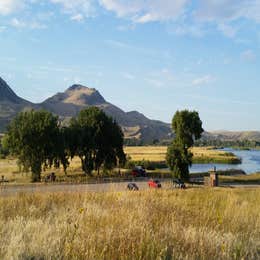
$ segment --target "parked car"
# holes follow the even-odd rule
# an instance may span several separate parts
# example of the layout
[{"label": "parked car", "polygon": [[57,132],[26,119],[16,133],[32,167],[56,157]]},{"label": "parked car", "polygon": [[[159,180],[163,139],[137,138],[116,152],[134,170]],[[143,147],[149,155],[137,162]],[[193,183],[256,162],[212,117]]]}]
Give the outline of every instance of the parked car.
[{"label": "parked car", "polygon": [[148,186],[151,188],[161,188],[162,187],[160,181],[158,180],[152,180],[152,179],[148,181]]},{"label": "parked car", "polygon": [[127,188],[128,190],[132,190],[136,191],[139,190],[138,186],[134,183],[128,183]]},{"label": "parked car", "polygon": [[135,167],[132,171],[132,173],[131,173],[133,177],[147,177],[147,172],[145,170],[142,166],[135,166]]}]

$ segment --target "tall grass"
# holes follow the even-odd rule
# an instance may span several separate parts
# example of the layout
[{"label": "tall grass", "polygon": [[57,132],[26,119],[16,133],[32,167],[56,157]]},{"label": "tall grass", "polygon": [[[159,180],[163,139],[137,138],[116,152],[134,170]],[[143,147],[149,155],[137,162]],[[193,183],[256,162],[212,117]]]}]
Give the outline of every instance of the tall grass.
[{"label": "tall grass", "polygon": [[161,191],[156,190],[136,192],[83,193],[21,194],[16,197],[0,198],[0,259],[159,259],[260,259],[260,189],[200,189]]}]

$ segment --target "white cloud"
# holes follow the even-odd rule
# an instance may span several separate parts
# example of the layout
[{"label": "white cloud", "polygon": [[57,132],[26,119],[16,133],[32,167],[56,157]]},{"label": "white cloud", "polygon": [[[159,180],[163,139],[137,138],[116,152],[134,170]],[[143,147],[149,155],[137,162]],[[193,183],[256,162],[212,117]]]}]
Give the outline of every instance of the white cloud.
[{"label": "white cloud", "polygon": [[24,3],[23,0],[0,0],[0,15],[8,15],[18,10],[23,7]]},{"label": "white cloud", "polygon": [[83,17],[92,17],[95,13],[95,0],[48,0],[53,3],[62,5],[64,12],[69,14],[73,16],[70,17],[75,19],[71,19],[74,20],[78,21],[79,19],[83,21]]},{"label": "white cloud", "polygon": [[224,23],[225,22],[232,21],[236,20],[240,18],[245,18],[253,20],[260,23],[260,1],[258,0],[204,0],[200,0],[199,8],[195,12],[196,17],[201,20],[208,21],[216,21]]},{"label": "white cloud", "polygon": [[194,24],[195,25],[189,24],[182,24],[180,23],[179,25],[173,26],[169,29],[168,27],[168,32],[172,33],[172,32],[176,34],[176,35],[180,35],[182,36],[186,35],[190,35],[198,38],[204,36],[205,32],[204,27],[203,29],[202,25]]},{"label": "white cloud", "polygon": [[17,18],[13,18],[10,22],[10,25],[14,27],[19,29],[23,28],[32,29],[45,29],[46,27],[47,26],[36,21],[31,21],[27,22]]},{"label": "white cloud", "polygon": [[144,23],[156,21],[160,21],[173,20],[178,18],[184,13],[186,5],[190,0],[174,0],[176,1],[168,0],[159,0],[161,1],[150,0],[100,0],[101,5],[106,9],[114,12],[120,17],[128,17],[137,23]]},{"label": "white cloud", "polygon": [[251,62],[255,61],[256,57],[255,53],[250,49],[246,50],[241,53],[241,57],[244,61]]},{"label": "white cloud", "polygon": [[13,18],[10,23],[12,26],[18,28],[22,28],[26,27],[26,23],[22,21],[17,19],[18,18]]},{"label": "white cloud", "polygon": [[84,20],[84,16],[81,14],[77,14],[72,16],[69,18],[73,21],[82,22]]},{"label": "white cloud", "polygon": [[211,75],[204,75],[206,76],[199,77],[193,80],[192,83],[193,86],[199,86],[206,85],[214,81],[216,79]]}]

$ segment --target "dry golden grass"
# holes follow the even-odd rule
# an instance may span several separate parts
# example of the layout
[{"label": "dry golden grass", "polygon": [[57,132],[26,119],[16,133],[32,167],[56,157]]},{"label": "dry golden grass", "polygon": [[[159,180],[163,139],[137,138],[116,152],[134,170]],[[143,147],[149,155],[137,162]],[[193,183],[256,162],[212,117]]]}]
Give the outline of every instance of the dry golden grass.
[{"label": "dry golden grass", "polygon": [[[124,150],[126,154],[130,156],[133,161],[136,161],[147,160],[156,162],[165,161],[166,151],[167,153],[167,147],[165,146],[136,146],[132,147],[125,147]],[[237,157],[225,151],[221,151],[205,147],[195,147],[190,150],[193,154],[193,160],[196,161],[202,161],[213,160],[217,162],[220,161],[231,161],[237,158]]]},{"label": "dry golden grass", "polygon": [[207,188],[186,190],[160,191],[155,190],[139,192],[83,193],[65,193],[20,195],[16,197],[0,198],[0,259],[114,259],[260,259],[260,189],[208,189]]}]

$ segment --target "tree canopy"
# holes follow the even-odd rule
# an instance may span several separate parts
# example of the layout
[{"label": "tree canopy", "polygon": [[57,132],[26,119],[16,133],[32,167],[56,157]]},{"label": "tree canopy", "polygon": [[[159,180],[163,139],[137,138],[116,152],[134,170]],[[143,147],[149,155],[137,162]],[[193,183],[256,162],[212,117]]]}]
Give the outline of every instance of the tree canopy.
[{"label": "tree canopy", "polygon": [[6,135],[5,135],[3,143],[12,155],[17,156],[19,163],[26,169],[31,170],[32,174],[32,181],[40,181],[40,175],[42,170],[53,165],[58,165],[59,157],[57,153],[57,147],[60,147],[59,142],[59,135],[58,118],[50,113],[42,110],[43,111],[32,111],[22,112],[16,116],[16,117],[10,124]]},{"label": "tree canopy", "polygon": [[192,163],[192,154],[188,149],[194,145],[195,140],[199,139],[204,131],[202,127],[202,121],[200,120],[199,113],[195,111],[184,110],[182,111],[177,111],[174,116],[172,120],[172,128],[174,132],[175,137],[172,143],[168,147],[166,158],[167,163],[170,168],[173,172],[176,177],[184,179],[189,179],[189,167]]},{"label": "tree canopy", "polygon": [[104,112],[96,107],[91,107],[81,111],[77,118],[73,118],[70,125],[72,140],[70,147],[71,153],[72,156],[76,155],[80,157],[82,164],[82,170],[87,174],[91,174],[93,170],[99,171],[102,166],[105,169],[110,169],[118,164],[125,162],[125,155],[123,149],[123,134],[120,127],[112,118],[107,116]]}]

